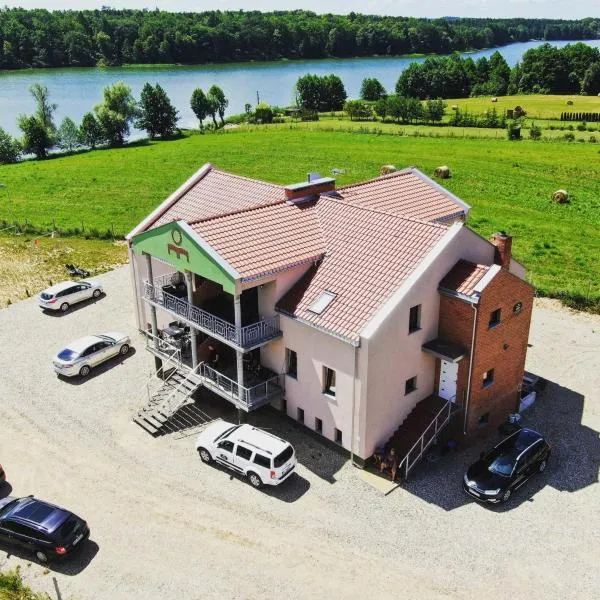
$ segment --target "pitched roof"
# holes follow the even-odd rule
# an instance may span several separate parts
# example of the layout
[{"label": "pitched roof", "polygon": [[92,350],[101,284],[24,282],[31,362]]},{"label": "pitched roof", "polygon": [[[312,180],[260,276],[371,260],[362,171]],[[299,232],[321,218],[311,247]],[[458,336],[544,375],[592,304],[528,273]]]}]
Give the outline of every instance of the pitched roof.
[{"label": "pitched roof", "polygon": [[337,190],[337,197],[353,204],[382,211],[390,214],[407,216],[427,221],[437,221],[442,222],[465,214],[469,207],[436,183],[414,168],[399,171],[365,182],[344,187]]},{"label": "pitched roof", "polygon": [[491,265],[476,264],[465,260],[459,260],[440,282],[439,287],[440,289],[460,294],[466,296],[472,296],[477,285],[488,272]]},{"label": "pitched roof", "polygon": [[[312,267],[280,300],[276,306],[279,311],[352,341],[358,341],[361,331],[378,309],[401,285],[448,230],[445,226],[388,214],[323,197],[317,203],[317,211],[325,242],[326,254],[321,263]],[[321,314],[313,313],[309,307],[325,291],[335,294],[335,298]]]}]

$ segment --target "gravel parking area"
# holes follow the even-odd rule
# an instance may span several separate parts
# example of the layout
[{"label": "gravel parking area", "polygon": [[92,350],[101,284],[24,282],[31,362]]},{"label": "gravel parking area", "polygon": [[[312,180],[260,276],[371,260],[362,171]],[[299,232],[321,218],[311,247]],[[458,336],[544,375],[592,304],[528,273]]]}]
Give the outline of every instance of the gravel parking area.
[{"label": "gravel parking area", "polygon": [[[131,422],[132,413],[144,403],[145,383],[154,364],[135,328],[128,270],[124,267],[101,277],[108,295],[62,316],[43,314],[33,298],[0,311],[0,361],[3,367],[0,385],[0,458],[10,481],[0,494],[35,495],[72,509],[88,520],[93,534],[81,557],[48,570],[25,557],[0,555],[1,570],[20,563],[29,584],[57,599],[56,585],[63,599],[316,598],[594,598],[600,586],[600,524],[598,470],[600,459],[600,317],[572,313],[549,301],[535,304],[527,369],[549,380],[545,393],[526,415],[526,422],[546,434],[553,445],[553,457],[546,472],[520,490],[506,507],[488,509],[467,499],[460,489],[462,473],[482,448],[470,448],[441,458],[436,454],[415,470],[408,484],[383,497],[358,477],[357,472],[342,456],[271,413],[260,413],[251,420],[290,440],[296,446],[300,463],[296,474],[280,489],[257,491],[228,472],[201,464],[194,449],[194,437],[167,436],[154,439]],[[135,353],[107,365],[84,382],[58,379],[51,370],[51,358],[62,344],[80,335],[117,329],[131,334]],[[498,440],[493,432],[485,445]]]}]

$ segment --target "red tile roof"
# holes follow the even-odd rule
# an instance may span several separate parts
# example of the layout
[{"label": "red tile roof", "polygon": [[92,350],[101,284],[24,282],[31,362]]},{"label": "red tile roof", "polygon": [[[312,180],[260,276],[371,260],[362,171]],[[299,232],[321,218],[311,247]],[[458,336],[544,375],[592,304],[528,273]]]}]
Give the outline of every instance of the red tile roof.
[{"label": "red tile roof", "polygon": [[403,215],[427,221],[445,221],[466,212],[465,206],[458,203],[450,193],[439,187],[416,169],[406,169],[365,182],[344,187],[338,189],[338,197],[348,202],[365,207],[396,215]]},{"label": "red tile roof", "polygon": [[477,264],[464,260],[460,260],[454,266],[446,275],[440,283],[439,288],[469,296],[473,295],[475,286],[478,284],[490,268],[490,265]]},{"label": "red tile roof", "polygon": [[234,212],[256,206],[264,205],[279,201],[284,198],[284,187],[228,173],[212,168],[191,189],[184,194],[152,224],[153,228],[169,222],[182,220],[188,223],[215,216]]}]

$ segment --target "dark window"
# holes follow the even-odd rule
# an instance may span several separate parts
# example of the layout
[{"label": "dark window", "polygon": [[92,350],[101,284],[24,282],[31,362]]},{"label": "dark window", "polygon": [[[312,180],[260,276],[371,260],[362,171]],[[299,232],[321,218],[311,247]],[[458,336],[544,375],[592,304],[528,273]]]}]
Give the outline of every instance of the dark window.
[{"label": "dark window", "polygon": [[324,367],[324,393],[332,396],[336,396],[336,372],[328,367]]},{"label": "dark window", "polygon": [[304,423],[304,410],[301,408],[297,408],[297,419],[300,423]]},{"label": "dark window", "polygon": [[517,302],[513,307],[513,312],[516,314],[520,313],[522,309],[522,302]]},{"label": "dark window", "polygon": [[335,431],[335,442],[339,444],[342,444],[342,431],[336,428],[334,431]]},{"label": "dark window", "polygon": [[53,295],[45,292],[42,292],[41,294],[41,298],[44,300],[49,300],[53,298]]},{"label": "dark window", "polygon": [[478,427],[481,427],[486,426],[489,422],[489,418],[490,414],[489,412],[480,416],[478,420]]},{"label": "dark window", "polygon": [[421,309],[421,305],[417,305],[410,308],[409,323],[409,334],[419,330],[420,328]]},{"label": "dark window", "polygon": [[488,457],[490,461],[489,471],[504,476],[510,476],[514,467],[516,458],[513,453],[507,452],[503,452],[499,449],[497,449],[492,451]]},{"label": "dark window", "polygon": [[97,351],[98,347],[98,345],[97,344],[93,344],[83,351],[81,354],[82,357],[85,357],[89,356]]},{"label": "dark window", "polygon": [[322,433],[323,429],[323,424],[321,419],[319,418],[315,418],[315,431],[319,432],[317,433]]},{"label": "dark window", "polygon": [[297,379],[297,353],[294,351],[286,348],[286,374],[291,377]]},{"label": "dark window", "polygon": [[233,452],[234,446],[233,442],[229,441],[230,440],[227,440],[223,441],[218,444],[218,448],[229,452]]},{"label": "dark window", "polygon": [[415,376],[405,381],[405,395],[409,394],[417,389],[417,377]]},{"label": "dark window", "polygon": [[3,527],[7,530],[15,534],[23,536],[32,537],[34,536],[35,531],[29,527],[20,523],[10,522],[3,523]]},{"label": "dark window", "polygon": [[240,445],[238,445],[236,451],[236,456],[246,460],[249,460],[252,454],[252,451]]},{"label": "dark window", "polygon": [[70,287],[56,294],[56,297],[63,297],[71,294],[76,292],[78,287],[74,286],[76,287]]},{"label": "dark window", "polygon": [[284,465],[293,455],[293,450],[292,446],[287,446],[274,460],[274,468],[278,468]]},{"label": "dark window", "polygon": [[483,373],[482,382],[483,387],[486,387],[492,384],[494,380],[494,369],[491,369]]},{"label": "dark window", "polygon": [[80,532],[83,527],[83,522],[76,517],[77,516],[71,514],[64,522],[54,534],[59,541],[67,541],[73,538]]},{"label": "dark window", "polygon": [[258,465],[264,468],[270,469],[271,467],[271,463],[270,458],[264,456],[257,453],[254,457],[253,462]]},{"label": "dark window", "polygon": [[490,328],[500,324],[501,320],[501,309],[496,309],[491,313],[489,322],[489,326]]},{"label": "dark window", "polygon": [[284,399],[282,401],[282,412],[287,415],[287,401],[288,400]]}]

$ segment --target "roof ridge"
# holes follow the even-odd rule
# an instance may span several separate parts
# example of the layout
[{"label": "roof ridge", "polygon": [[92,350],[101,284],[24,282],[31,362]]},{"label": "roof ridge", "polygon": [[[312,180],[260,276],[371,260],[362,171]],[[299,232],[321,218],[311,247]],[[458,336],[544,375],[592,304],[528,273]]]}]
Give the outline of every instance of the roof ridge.
[{"label": "roof ridge", "polygon": [[214,172],[217,172],[227,176],[235,178],[262,184],[279,189],[284,190],[284,185],[274,183],[259,179],[249,177],[230,172],[220,169],[216,168],[213,166],[211,170]]},{"label": "roof ridge", "polygon": [[361,181],[356,183],[350,184],[337,188],[337,190],[343,190],[351,188],[359,187],[370,184],[374,182],[386,179],[390,179],[401,175],[405,175],[413,173],[415,167],[411,166],[387,174],[381,175],[371,179],[365,181]]},{"label": "roof ridge", "polygon": [[196,224],[208,222],[227,217],[239,214],[247,213],[252,211],[261,209],[286,203],[285,199],[274,201],[267,203],[254,205],[236,210],[207,217],[190,221],[188,221],[188,225],[192,226]]}]

